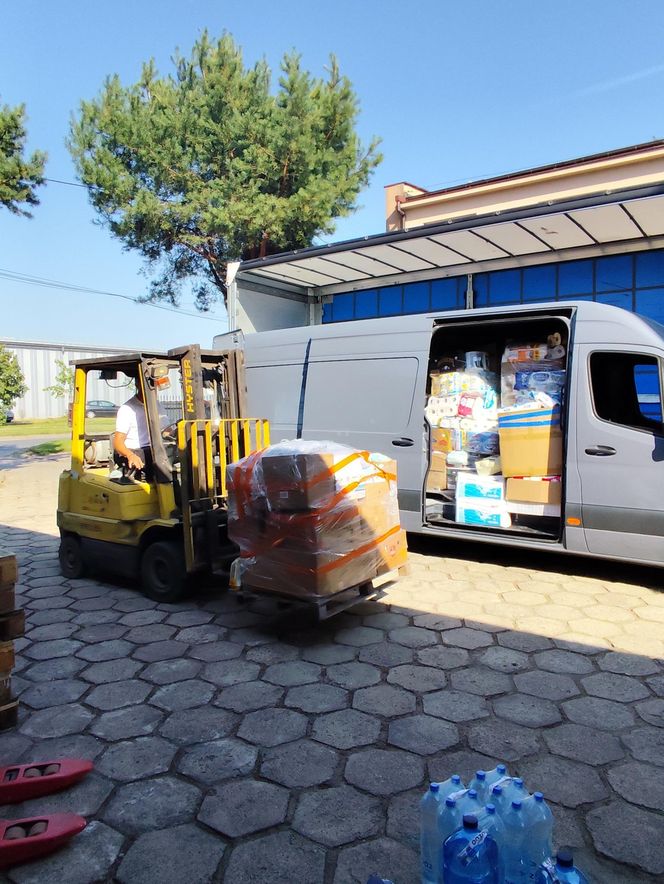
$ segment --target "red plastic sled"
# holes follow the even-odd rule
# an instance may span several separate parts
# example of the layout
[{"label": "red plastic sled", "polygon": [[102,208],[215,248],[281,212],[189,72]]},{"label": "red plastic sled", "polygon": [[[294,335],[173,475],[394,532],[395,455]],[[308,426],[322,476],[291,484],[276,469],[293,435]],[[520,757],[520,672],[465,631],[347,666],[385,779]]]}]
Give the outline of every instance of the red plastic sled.
[{"label": "red plastic sled", "polygon": [[49,794],[64,789],[85,777],[93,768],[92,761],[80,759],[61,759],[59,760],[7,766],[0,769],[0,805],[15,803]]},{"label": "red plastic sled", "polygon": [[32,860],[56,850],[85,828],[86,820],[78,815],[67,813],[60,813],[14,820],[0,820],[0,870],[16,864]]}]

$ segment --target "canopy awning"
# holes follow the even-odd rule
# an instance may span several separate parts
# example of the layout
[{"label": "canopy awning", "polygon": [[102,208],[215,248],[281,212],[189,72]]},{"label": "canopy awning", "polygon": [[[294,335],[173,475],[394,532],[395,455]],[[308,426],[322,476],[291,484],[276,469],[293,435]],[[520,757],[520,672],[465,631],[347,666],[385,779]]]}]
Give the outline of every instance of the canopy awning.
[{"label": "canopy awning", "polygon": [[562,204],[533,207],[496,215],[475,216],[450,223],[428,225],[408,231],[377,235],[243,262],[238,270],[240,280],[303,292],[313,288],[320,294],[372,283],[389,284],[388,278],[403,273],[427,276],[439,269],[450,275],[489,261],[530,258],[529,263],[544,256],[560,255],[560,259],[573,259],[575,250],[607,253],[610,246],[625,242],[627,248],[664,236],[664,184],[621,194],[608,194]]}]

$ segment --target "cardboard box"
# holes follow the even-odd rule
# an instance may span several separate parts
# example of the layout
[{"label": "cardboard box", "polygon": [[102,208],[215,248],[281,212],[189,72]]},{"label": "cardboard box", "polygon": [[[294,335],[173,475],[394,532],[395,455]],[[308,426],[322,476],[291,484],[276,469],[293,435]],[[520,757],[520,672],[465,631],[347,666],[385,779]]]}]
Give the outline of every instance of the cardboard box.
[{"label": "cardboard box", "polygon": [[505,497],[505,482],[502,476],[481,476],[471,471],[466,473],[459,473],[457,477],[456,494],[457,501],[464,499],[470,501],[475,501],[497,503],[503,501]]},{"label": "cardboard box", "polygon": [[476,526],[498,528],[511,528],[511,518],[504,504],[491,504],[484,501],[463,499],[456,498],[456,521],[461,524]]},{"label": "cardboard box", "polygon": [[445,491],[447,488],[447,473],[446,469],[440,470],[435,470],[431,469],[427,475],[426,486],[426,491],[434,492]]},{"label": "cardboard box", "polygon": [[455,449],[455,432],[458,436],[459,431],[456,431],[450,428],[434,428],[431,432],[431,443],[433,452],[439,452],[445,454]]},{"label": "cardboard box", "polygon": [[335,456],[327,453],[316,454],[266,455],[262,457],[262,466],[266,496],[271,509],[283,511],[303,510],[320,507],[337,492],[335,474],[329,472],[335,463]]},{"label": "cardboard box", "polygon": [[499,413],[500,452],[502,472],[505,477],[541,477],[561,474],[563,466],[563,440],[560,425],[560,413],[557,409],[523,409],[503,411]]},{"label": "cardboard box", "polygon": [[506,499],[509,501],[555,505],[561,506],[561,490],[562,486],[560,481],[551,481],[544,478],[508,478],[506,489]]},{"label": "cardboard box", "polygon": [[517,501],[506,501],[505,505],[508,512],[521,515],[534,516],[560,517],[561,513],[561,504],[530,503]]}]

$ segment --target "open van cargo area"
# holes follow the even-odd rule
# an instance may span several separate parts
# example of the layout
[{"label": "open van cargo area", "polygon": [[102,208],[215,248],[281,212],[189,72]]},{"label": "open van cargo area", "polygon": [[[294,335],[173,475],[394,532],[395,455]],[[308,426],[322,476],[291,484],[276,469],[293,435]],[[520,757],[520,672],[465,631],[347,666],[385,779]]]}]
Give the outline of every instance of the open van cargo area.
[{"label": "open van cargo area", "polygon": [[563,455],[570,324],[564,316],[549,314],[535,317],[446,323],[434,330],[430,354],[425,414],[430,430],[429,467],[426,478],[425,519],[428,525],[512,534],[528,534],[556,540],[561,536],[564,471]]}]

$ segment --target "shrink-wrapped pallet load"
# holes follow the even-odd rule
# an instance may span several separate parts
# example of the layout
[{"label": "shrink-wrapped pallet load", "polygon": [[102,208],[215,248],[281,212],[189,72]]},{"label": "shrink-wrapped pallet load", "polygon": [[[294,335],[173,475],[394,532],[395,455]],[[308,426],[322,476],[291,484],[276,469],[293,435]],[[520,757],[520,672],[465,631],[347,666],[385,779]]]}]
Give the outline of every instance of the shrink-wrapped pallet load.
[{"label": "shrink-wrapped pallet load", "polygon": [[407,551],[404,532],[400,529],[395,462],[379,454],[371,454],[333,443],[296,440],[271,446],[228,467],[229,511],[229,537],[241,548],[241,585],[281,595],[320,599],[369,582],[376,577],[406,565]]}]

